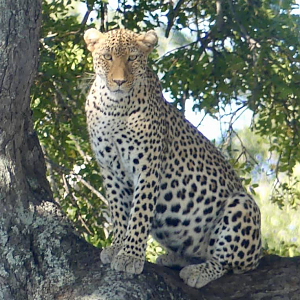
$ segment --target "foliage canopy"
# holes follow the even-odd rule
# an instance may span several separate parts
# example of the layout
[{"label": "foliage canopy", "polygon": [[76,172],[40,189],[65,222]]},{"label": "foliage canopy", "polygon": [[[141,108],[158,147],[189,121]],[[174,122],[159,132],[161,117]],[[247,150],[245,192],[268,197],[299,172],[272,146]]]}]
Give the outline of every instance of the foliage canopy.
[{"label": "foliage canopy", "polygon": [[[276,153],[276,162],[273,161],[270,170],[278,180],[273,200],[288,195],[295,199],[297,190],[292,187],[299,181],[293,174],[294,167],[300,160],[299,146],[300,142],[300,91],[298,87],[300,82],[300,18],[293,13],[297,6],[293,0],[222,0],[210,1],[206,0],[152,1],[141,0],[135,1],[115,1],[113,11],[108,2],[97,0],[43,0],[43,19],[41,35],[39,72],[32,90],[32,106],[36,129],[45,153],[49,178],[55,198],[71,219],[75,222],[88,241],[99,246],[109,242],[109,215],[101,185],[101,177],[90,150],[86,130],[84,108],[85,96],[93,78],[92,62],[83,42],[83,32],[95,22],[102,31],[123,27],[137,31],[155,29],[162,35],[171,39],[166,41],[174,47],[159,58],[157,50],[150,59],[150,63],[161,76],[162,85],[176,105],[184,111],[186,99],[193,99],[195,109],[212,116],[224,116],[226,107],[231,104],[231,121],[228,127],[228,137],[234,136],[233,122],[245,108],[251,110],[254,116],[251,127],[254,133],[269,141],[267,150]],[[280,181],[280,173],[285,173],[291,179],[289,184]],[[249,173],[253,167],[247,168],[247,161],[239,164],[241,170]],[[228,153],[235,162],[238,155],[227,146]]]}]

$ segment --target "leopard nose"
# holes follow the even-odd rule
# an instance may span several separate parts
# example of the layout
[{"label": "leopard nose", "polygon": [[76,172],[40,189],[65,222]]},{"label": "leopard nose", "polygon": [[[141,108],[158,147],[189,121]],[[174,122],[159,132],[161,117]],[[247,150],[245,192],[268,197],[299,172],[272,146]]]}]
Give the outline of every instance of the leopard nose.
[{"label": "leopard nose", "polygon": [[112,80],[119,86],[120,86],[126,82],[126,80]]}]

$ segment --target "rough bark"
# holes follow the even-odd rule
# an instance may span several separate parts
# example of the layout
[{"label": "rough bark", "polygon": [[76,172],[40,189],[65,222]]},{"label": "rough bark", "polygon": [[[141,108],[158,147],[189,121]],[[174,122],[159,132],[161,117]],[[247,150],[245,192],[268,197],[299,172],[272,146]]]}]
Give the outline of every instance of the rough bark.
[{"label": "rough bark", "polygon": [[[61,214],[51,199],[51,192],[45,174],[45,164],[40,146],[32,125],[30,106],[30,88],[37,68],[38,58],[38,46],[41,9],[41,0],[0,0],[0,117],[0,299],[41,299],[52,291],[58,291],[61,286],[75,279],[70,269],[70,257],[77,248],[71,247],[75,240],[69,225],[64,221]],[[83,244],[79,243],[77,247]]]},{"label": "rough bark", "polygon": [[37,66],[38,56],[38,43],[41,9],[41,0],[0,0],[0,151],[0,300],[16,300],[91,299],[115,300],[130,299],[173,299],[177,300],[204,299],[300,299],[300,280],[299,276],[300,258],[282,258],[271,256],[264,258],[259,269],[244,275],[227,275],[198,291],[183,284],[176,271],[153,265],[147,263],[143,273],[139,276],[117,273],[101,265],[99,259],[99,251],[79,238],[62,215],[59,209],[52,200],[52,196],[45,174],[45,167],[42,151],[32,125],[29,92]]},{"label": "rough bark", "polygon": [[158,300],[166,299],[171,300],[249,300],[300,300],[300,257],[290,258],[284,258],[277,256],[267,256],[262,259],[260,266],[255,270],[242,275],[228,274],[204,287],[200,290],[190,288],[183,283],[179,277],[177,271],[147,263],[145,269],[141,275],[130,275],[111,271],[109,267],[100,266],[100,263],[94,264],[94,260],[92,264],[88,263],[89,267],[88,273],[84,267],[79,281],[65,290],[63,295],[57,298],[63,300],[68,299],[77,300],[81,299],[90,300]]}]

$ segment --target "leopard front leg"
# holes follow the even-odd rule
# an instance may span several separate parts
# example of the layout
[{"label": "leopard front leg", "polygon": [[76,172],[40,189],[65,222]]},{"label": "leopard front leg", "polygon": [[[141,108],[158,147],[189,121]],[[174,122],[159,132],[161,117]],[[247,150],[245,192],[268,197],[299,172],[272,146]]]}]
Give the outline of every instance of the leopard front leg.
[{"label": "leopard front leg", "polygon": [[130,213],[130,217],[122,249],[118,253],[114,258],[111,265],[113,269],[120,271],[124,271],[135,274],[140,274],[143,270],[145,258],[145,253],[147,242],[147,238],[150,232],[154,214],[157,199],[159,192],[158,173],[149,169],[148,171],[140,175],[134,193],[134,198],[132,207]]},{"label": "leopard front leg", "polygon": [[133,192],[132,187],[127,184],[124,184],[124,180],[113,177],[113,175],[108,172],[102,172],[103,179],[106,192],[106,196],[109,202],[110,212],[112,221],[113,229],[113,241],[111,245],[107,247],[102,250],[100,256],[102,263],[106,264],[111,263],[113,259],[118,253],[121,250],[127,229],[130,212],[130,208],[133,197]]}]

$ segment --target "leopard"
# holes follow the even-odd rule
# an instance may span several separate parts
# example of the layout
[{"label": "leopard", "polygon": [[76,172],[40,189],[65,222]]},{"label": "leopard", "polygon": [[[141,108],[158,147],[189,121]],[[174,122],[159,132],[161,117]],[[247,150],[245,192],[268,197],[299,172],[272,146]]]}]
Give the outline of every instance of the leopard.
[{"label": "leopard", "polygon": [[179,275],[189,287],[200,288],[230,272],[240,274],[254,269],[258,266],[261,256],[261,218],[259,208],[252,196],[246,191],[237,173],[220,150],[184,117],[182,113],[165,99],[158,75],[148,65],[148,57],[159,41],[154,29],[138,33],[123,28],[102,32],[90,27],[84,34],[86,45],[92,56],[95,77],[87,97],[85,109],[90,143],[96,160],[99,166],[110,211],[113,237],[111,245],[101,250],[100,256],[102,264],[110,264],[111,269],[132,274],[141,274],[144,268],[147,240],[150,235],[167,251],[156,259],[156,263],[166,267],[179,269]]}]

